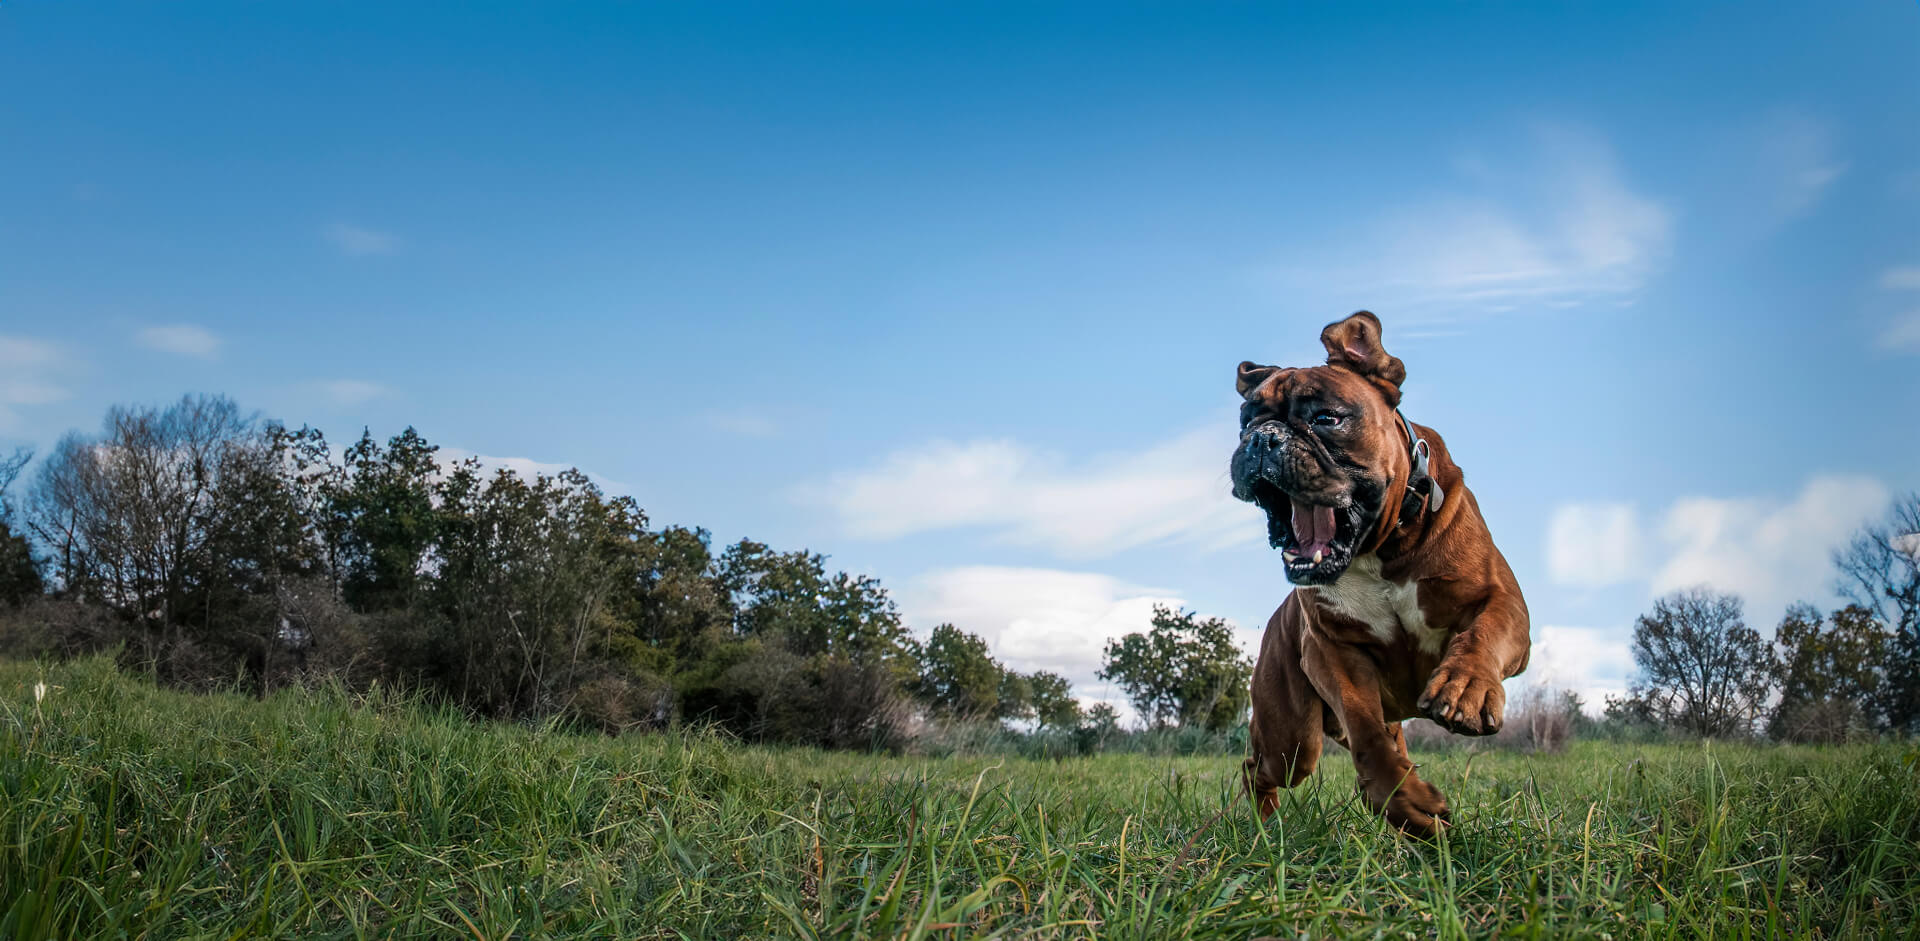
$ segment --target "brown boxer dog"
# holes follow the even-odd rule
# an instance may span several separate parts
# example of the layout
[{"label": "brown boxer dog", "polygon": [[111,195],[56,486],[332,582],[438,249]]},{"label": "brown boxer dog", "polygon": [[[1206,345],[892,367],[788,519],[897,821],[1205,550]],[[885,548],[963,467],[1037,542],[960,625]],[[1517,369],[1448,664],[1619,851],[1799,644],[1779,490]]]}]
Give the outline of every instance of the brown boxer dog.
[{"label": "brown boxer dog", "polygon": [[1263,818],[1278,807],[1277,788],[1295,786],[1311,774],[1321,753],[1323,732],[1351,751],[1366,804],[1405,832],[1430,836],[1449,818],[1445,796],[1415,775],[1399,722],[1422,714],[1458,734],[1491,735],[1503,724],[1503,680],[1524,670],[1529,657],[1529,617],[1524,598],[1444,442],[1432,429],[1410,423],[1399,412],[1405,365],[1383,349],[1379,318],[1363,310],[1323,329],[1326,365],[1292,368],[1240,363],[1241,442],[1230,463],[1234,495],[1266,510],[1270,544],[1282,552],[1286,577],[1295,587],[1268,622],[1252,680],[1251,757],[1245,761],[1246,782]]}]

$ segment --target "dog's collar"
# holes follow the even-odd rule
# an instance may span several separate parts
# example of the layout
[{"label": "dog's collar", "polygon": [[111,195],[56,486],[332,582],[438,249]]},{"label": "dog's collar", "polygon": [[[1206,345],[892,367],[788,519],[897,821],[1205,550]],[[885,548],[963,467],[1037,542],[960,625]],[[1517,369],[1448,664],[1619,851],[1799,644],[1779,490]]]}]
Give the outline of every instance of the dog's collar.
[{"label": "dog's collar", "polygon": [[1445,499],[1444,491],[1430,473],[1431,445],[1416,433],[1411,423],[1400,410],[1396,408],[1396,414],[1400,419],[1409,444],[1412,467],[1403,499],[1399,522],[1401,526],[1408,525],[1424,512],[1438,512]]}]

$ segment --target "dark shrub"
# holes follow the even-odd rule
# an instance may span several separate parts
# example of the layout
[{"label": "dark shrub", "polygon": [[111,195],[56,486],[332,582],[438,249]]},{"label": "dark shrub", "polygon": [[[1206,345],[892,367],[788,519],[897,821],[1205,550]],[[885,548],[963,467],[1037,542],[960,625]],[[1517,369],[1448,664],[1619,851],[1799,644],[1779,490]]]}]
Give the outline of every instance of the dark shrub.
[{"label": "dark shrub", "polygon": [[625,674],[609,669],[595,671],[574,689],[569,704],[569,711],[574,717],[588,725],[610,734],[617,734],[638,728],[661,728],[670,723],[673,717],[674,694],[670,683],[652,674]]},{"label": "dark shrub", "polygon": [[15,608],[0,610],[0,655],[20,659],[73,657],[105,651],[120,643],[124,636],[121,624],[103,607],[44,595]]}]

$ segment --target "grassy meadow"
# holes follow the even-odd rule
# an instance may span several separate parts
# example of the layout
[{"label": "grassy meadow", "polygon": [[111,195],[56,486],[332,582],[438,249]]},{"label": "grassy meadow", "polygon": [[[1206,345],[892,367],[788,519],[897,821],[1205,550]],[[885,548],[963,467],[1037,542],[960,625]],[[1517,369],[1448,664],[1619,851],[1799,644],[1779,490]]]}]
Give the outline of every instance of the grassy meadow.
[{"label": "grassy meadow", "polygon": [[1394,836],[1356,802],[1347,760],[1337,753],[1262,826],[1236,798],[1238,758],[1107,755],[1047,762],[1005,757],[918,758],[748,747],[693,732],[611,738],[468,720],[410,702],[323,690],[287,692],[269,699],[167,692],[96,659],[67,664],[0,663],[0,937],[337,937],[908,938],[1609,937],[1613,938],[1912,937],[1920,934],[1920,769],[1910,748],[1576,744],[1560,756],[1457,750],[1421,757],[1424,774],[1451,795],[1457,827],[1432,845]]}]

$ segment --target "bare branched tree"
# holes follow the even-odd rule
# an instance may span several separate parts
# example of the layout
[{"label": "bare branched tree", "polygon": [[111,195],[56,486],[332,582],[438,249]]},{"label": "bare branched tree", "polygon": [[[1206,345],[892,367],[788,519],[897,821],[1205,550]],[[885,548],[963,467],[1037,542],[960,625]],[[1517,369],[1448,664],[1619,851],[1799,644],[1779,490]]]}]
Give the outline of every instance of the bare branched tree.
[{"label": "bare branched tree", "polygon": [[1630,649],[1641,674],[1634,684],[1633,695],[1647,703],[1660,719],[1701,737],[1751,735],[1766,700],[1774,667],[1770,645],[1744,622],[1740,598],[1701,587],[1675,592],[1656,600],[1654,609],[1637,620]]},{"label": "bare branched tree", "polygon": [[14,508],[9,492],[13,484],[17,481],[22,470],[32,459],[32,450],[22,447],[16,449],[10,456],[0,459],[0,523],[8,523],[12,521]]},{"label": "bare branched tree", "polygon": [[25,537],[18,528],[10,489],[32,457],[32,451],[19,447],[7,458],[0,458],[0,606],[18,605],[41,593],[42,581],[37,562]]},{"label": "bare branched tree", "polygon": [[115,407],[108,412],[101,437],[93,438],[70,434],[61,440],[40,470],[29,499],[30,527],[51,552],[59,589],[110,606],[131,626],[141,654],[155,664],[162,649],[180,641],[191,574],[206,545],[213,501],[228,451],[254,431],[254,422],[223,396],[189,396],[164,409]]},{"label": "bare branched tree", "polygon": [[1840,574],[1837,590],[1850,600],[1875,613],[1893,633],[1881,708],[1892,728],[1909,731],[1920,730],[1920,493],[1911,493],[1894,503],[1882,521],[1862,528],[1833,558]]}]

